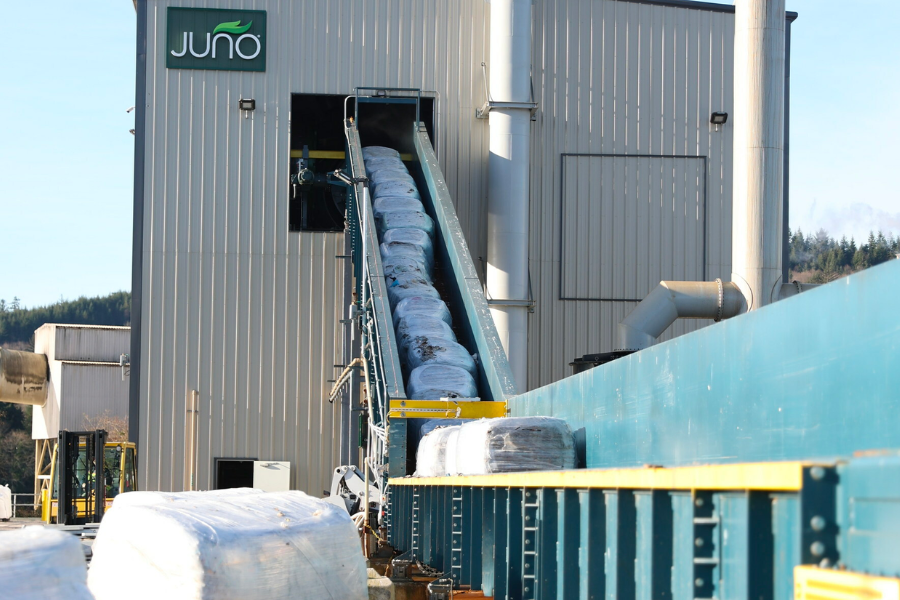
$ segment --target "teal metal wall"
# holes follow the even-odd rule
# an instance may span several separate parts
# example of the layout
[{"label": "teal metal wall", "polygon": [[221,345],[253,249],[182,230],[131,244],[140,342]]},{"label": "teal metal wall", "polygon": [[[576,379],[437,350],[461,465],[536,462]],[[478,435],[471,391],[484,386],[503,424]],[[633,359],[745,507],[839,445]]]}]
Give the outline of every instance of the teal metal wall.
[{"label": "teal metal wall", "polygon": [[900,310],[900,259],[862,272],[775,304],[664,343],[509,400],[512,416],[545,415],[566,419],[583,443],[587,467],[621,467],[789,460],[849,456],[858,451],[900,448],[900,431],[895,422],[900,408]]},{"label": "teal metal wall", "polygon": [[[900,523],[900,457],[895,452],[834,463],[799,465],[798,489],[778,490],[774,477],[771,488],[736,489],[672,489],[593,486],[545,487],[529,486],[529,474],[522,474],[521,487],[497,480],[497,486],[467,484],[465,477],[446,484],[427,479],[406,480],[391,487],[389,540],[392,546],[452,576],[457,585],[468,585],[498,599],[544,599],[675,600],[703,598],[738,600],[787,600],[794,597],[796,566],[816,566],[826,574],[863,574],[900,578],[900,556],[895,545]],[[819,598],[881,598],[860,589],[833,587]]]}]

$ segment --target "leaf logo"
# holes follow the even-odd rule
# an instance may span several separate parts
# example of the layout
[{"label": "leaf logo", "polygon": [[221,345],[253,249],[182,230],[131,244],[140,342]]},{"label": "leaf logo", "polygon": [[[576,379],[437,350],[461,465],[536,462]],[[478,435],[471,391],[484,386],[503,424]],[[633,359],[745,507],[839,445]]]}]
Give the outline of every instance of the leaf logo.
[{"label": "leaf logo", "polygon": [[247,25],[241,26],[241,22],[239,19],[238,21],[221,23],[214,28],[213,35],[220,33],[229,33],[237,35],[243,34],[249,30],[253,23],[251,20]]}]

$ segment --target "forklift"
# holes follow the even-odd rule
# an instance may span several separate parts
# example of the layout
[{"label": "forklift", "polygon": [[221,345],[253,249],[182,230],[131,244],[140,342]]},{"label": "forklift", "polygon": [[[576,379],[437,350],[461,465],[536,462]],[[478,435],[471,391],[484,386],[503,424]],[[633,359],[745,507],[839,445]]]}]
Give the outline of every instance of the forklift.
[{"label": "forklift", "polygon": [[130,442],[107,442],[108,433],[104,430],[73,432],[63,430],[59,432],[58,442],[51,461],[51,489],[44,489],[41,493],[41,514],[43,522],[64,525],[80,525],[99,522],[118,494],[137,490],[136,445]]}]

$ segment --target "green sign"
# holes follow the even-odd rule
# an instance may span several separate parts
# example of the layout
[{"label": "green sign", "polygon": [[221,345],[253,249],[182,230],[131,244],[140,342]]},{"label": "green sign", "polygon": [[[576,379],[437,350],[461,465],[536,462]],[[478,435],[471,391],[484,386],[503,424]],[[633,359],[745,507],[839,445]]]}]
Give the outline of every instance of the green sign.
[{"label": "green sign", "polygon": [[166,67],[172,69],[187,69],[265,71],[266,49],[266,11],[203,9],[168,7],[167,15]]}]

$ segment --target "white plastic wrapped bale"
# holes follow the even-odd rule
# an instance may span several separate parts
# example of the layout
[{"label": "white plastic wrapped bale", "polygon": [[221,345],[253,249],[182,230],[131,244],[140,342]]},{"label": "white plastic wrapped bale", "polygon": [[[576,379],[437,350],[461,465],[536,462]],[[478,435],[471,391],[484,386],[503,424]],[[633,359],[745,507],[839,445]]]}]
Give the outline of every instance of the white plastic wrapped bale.
[{"label": "white plastic wrapped bale", "polygon": [[430,297],[409,297],[400,302],[396,307],[393,313],[393,322],[396,327],[402,319],[413,314],[432,317],[440,319],[452,326],[452,318],[449,310],[445,302],[439,299],[435,299]]},{"label": "white plastic wrapped bale", "polygon": [[457,341],[456,335],[448,324],[442,320],[432,317],[413,314],[400,320],[396,327],[398,349],[401,357],[405,356],[411,343],[418,337],[422,336],[433,337]]},{"label": "white plastic wrapped bale", "polygon": [[422,247],[427,257],[434,257],[433,243],[431,237],[425,230],[416,228],[389,228],[384,233],[382,239],[383,243],[398,242],[410,243]]},{"label": "white plastic wrapped bale", "polygon": [[369,176],[378,171],[386,169],[403,171],[408,172],[408,170],[402,161],[399,157],[375,157],[365,160],[365,165],[366,171]]},{"label": "white plastic wrapped bale", "polygon": [[424,207],[420,200],[407,196],[384,196],[376,199],[373,203],[372,208],[373,216],[377,219],[383,213],[390,210],[412,210],[424,213]]},{"label": "white plastic wrapped bale", "polygon": [[411,197],[417,199],[422,199],[415,185],[405,181],[386,181],[373,190],[373,198],[377,199],[381,197]]},{"label": "white plastic wrapped bale", "polygon": [[400,275],[393,275],[385,277],[388,299],[392,310],[396,307],[399,302],[408,297],[415,296],[424,296],[440,299],[440,293],[424,278],[414,274],[407,273]]},{"label": "white plastic wrapped bale", "polygon": [[231,488],[222,490],[202,491],[166,492],[134,491],[120,494],[116,496],[113,502],[113,507],[136,506],[167,504],[208,499],[220,499],[260,494],[264,493],[262,489],[250,488]]},{"label": "white plastic wrapped bale", "polygon": [[427,264],[416,259],[407,257],[390,257],[382,260],[383,275],[387,276],[397,276],[405,274],[413,274],[421,277],[430,283],[432,283],[431,279],[428,274],[429,270]]},{"label": "white plastic wrapped bale", "polygon": [[0,520],[5,521],[9,520],[12,516],[11,491],[7,485],[0,485]]},{"label": "white plastic wrapped bale", "polygon": [[474,378],[466,369],[452,366],[430,364],[417,367],[410,372],[406,388],[408,397],[417,400],[439,400],[443,398],[473,398],[478,396],[477,388]]},{"label": "white plastic wrapped bale", "polygon": [[47,599],[94,600],[87,586],[87,570],[82,545],[78,538],[67,532],[46,529],[40,525],[0,533],[0,597],[4,600],[42,600]]},{"label": "white plastic wrapped bale", "polygon": [[395,241],[393,242],[384,242],[380,244],[380,253],[383,261],[393,258],[411,258],[425,264],[428,270],[429,279],[432,275],[433,261],[433,257],[426,254],[425,250],[420,246],[412,243]]},{"label": "white plastic wrapped bale", "polygon": [[416,468],[414,476],[419,477],[438,477],[447,475],[446,462],[447,439],[454,431],[458,431],[459,426],[452,426],[448,427],[438,427],[421,439],[416,454]]},{"label": "white plastic wrapped bale", "polygon": [[200,494],[154,503],[115,505],[104,516],[93,549],[93,557],[88,581],[96,600],[120,600],[125,589],[129,599],[163,600],[314,599],[325,598],[363,600],[367,598],[366,569],[356,529],[346,511],[300,492],[286,492],[215,496]]},{"label": "white plastic wrapped bale", "polygon": [[451,475],[458,472],[457,461],[459,457],[459,452],[458,447],[462,426],[450,427],[446,436],[445,460],[444,471],[443,475]]},{"label": "white plastic wrapped bale", "polygon": [[392,181],[404,182],[415,185],[415,181],[405,168],[400,169],[396,168],[386,168],[375,170],[370,177],[370,185],[377,189],[380,184]]},{"label": "white plastic wrapped bale", "polygon": [[375,219],[376,227],[379,237],[383,237],[386,231],[394,229],[415,229],[423,231],[431,237],[434,237],[434,223],[430,216],[422,212],[409,210],[390,210],[382,213]]},{"label": "white plastic wrapped bale", "polygon": [[400,158],[400,153],[396,150],[391,148],[380,146],[368,146],[362,148],[362,152],[364,161],[368,161],[369,159],[383,157],[393,157]]},{"label": "white plastic wrapped bale", "polygon": [[574,435],[565,420],[548,417],[511,417],[506,418],[484,419],[467,423],[462,426],[457,440],[455,469],[447,472],[452,475],[474,475],[509,472],[574,469],[576,462]]},{"label": "white plastic wrapped bale", "polygon": [[475,361],[466,348],[453,340],[432,335],[418,335],[410,340],[406,354],[406,364],[412,369],[426,365],[437,365],[457,367],[464,369],[474,378],[477,374]]}]

